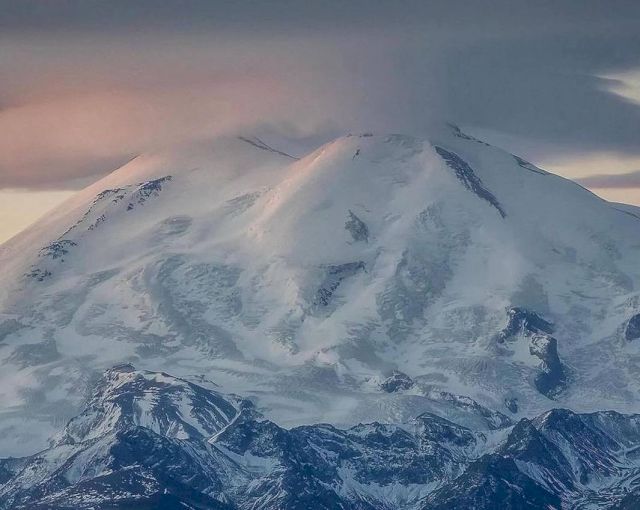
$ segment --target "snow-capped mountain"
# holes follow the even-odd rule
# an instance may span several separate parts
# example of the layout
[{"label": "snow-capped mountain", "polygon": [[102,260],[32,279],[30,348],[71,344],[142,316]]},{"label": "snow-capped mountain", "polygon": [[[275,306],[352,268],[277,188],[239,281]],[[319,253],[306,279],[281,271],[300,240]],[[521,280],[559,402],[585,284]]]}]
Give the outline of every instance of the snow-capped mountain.
[{"label": "snow-capped mountain", "polygon": [[107,371],[82,414],[70,421],[54,446],[34,456],[0,461],[0,508],[62,508],[95,509],[118,508],[267,509],[492,509],[496,508],[547,509],[598,507],[603,508],[624,508],[625,500],[639,497],[640,457],[640,417],[608,412],[577,414],[567,410],[554,410],[489,433],[476,432],[430,413],[421,414],[403,426],[373,423],[342,429],[326,424],[284,429],[261,416],[248,402],[227,397],[165,374],[136,371],[129,365]]},{"label": "snow-capped mountain", "polygon": [[[640,209],[607,202],[578,186],[451,127],[426,140],[396,135],[344,136],[306,155],[290,154],[257,138],[226,139],[139,157],[83,191],[34,226],[0,247],[0,457],[31,455],[42,450],[60,460],[102,440],[96,463],[125,430],[160,438],[193,468],[194,457],[211,455],[207,441],[235,422],[248,400],[274,431],[325,430],[317,423],[329,423],[348,436],[360,422],[410,430],[418,416],[434,416],[492,442],[504,431],[502,446],[483,446],[492,456],[476,461],[468,451],[447,462],[447,481],[463,472],[465,489],[421,479],[421,488],[393,493],[418,495],[435,508],[461,497],[476,498],[473,487],[528,484],[551,506],[562,490],[581,495],[600,490],[576,476],[574,459],[555,439],[575,475],[552,486],[524,459],[546,416],[605,411],[633,414],[640,409]],[[107,372],[107,389],[92,393],[104,369],[123,363],[181,378],[175,393],[161,385],[163,376],[123,371]],[[27,460],[3,463],[10,490],[17,481],[16,467]],[[236,496],[212,492],[206,495],[223,504],[239,504]],[[183,453],[183,442],[197,444],[196,453]],[[376,494],[391,490],[386,477]],[[527,438],[512,446],[516,431]],[[64,475],[72,486],[81,478]],[[396,483],[413,488],[410,478]],[[499,485],[486,480],[502,475]]]}]

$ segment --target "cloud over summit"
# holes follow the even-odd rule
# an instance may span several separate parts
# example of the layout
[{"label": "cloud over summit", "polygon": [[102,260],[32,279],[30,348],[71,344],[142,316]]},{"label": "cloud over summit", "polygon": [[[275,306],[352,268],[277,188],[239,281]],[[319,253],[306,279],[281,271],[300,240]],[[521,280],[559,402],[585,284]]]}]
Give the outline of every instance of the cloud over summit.
[{"label": "cloud over summit", "polygon": [[534,159],[556,153],[564,158],[597,150],[637,155],[639,151],[640,105],[612,91],[617,83],[606,77],[640,67],[640,5],[636,2],[556,2],[489,1],[485,2],[416,1],[388,2],[297,2],[278,0],[251,3],[214,1],[68,2],[26,2],[1,2],[0,33],[0,187],[63,188],[104,173],[131,155],[217,135],[268,129],[293,137],[333,137],[349,131],[375,130],[424,134],[434,122],[446,121],[499,133],[527,145],[525,156]]}]

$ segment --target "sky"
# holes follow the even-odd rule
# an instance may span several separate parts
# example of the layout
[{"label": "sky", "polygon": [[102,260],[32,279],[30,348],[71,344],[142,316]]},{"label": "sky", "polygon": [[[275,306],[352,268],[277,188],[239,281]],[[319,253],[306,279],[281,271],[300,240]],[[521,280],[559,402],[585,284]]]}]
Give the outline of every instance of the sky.
[{"label": "sky", "polygon": [[640,1],[546,0],[393,0],[162,0],[0,0],[0,242],[10,237],[58,202],[139,154],[226,134],[270,132],[292,139],[325,141],[348,132],[371,131],[426,135],[432,125],[447,121],[556,173],[572,178],[608,199],[640,205]]}]

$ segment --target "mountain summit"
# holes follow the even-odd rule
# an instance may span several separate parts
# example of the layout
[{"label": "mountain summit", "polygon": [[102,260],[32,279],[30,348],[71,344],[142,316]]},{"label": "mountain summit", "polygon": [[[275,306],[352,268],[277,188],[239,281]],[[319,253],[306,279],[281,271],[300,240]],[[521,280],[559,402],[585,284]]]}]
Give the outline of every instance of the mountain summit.
[{"label": "mountain summit", "polygon": [[[608,409],[629,413],[639,408],[640,366],[640,209],[606,202],[583,188],[453,128],[428,140],[398,135],[343,136],[300,158],[255,138],[226,139],[161,154],[141,156],[80,193],[48,217],[0,247],[0,456],[31,454],[42,449],[65,422],[82,412],[98,375],[115,364],[132,363],[140,369],[166,372],[212,391],[240,394],[280,428],[325,423],[344,428],[367,422],[404,424],[427,412],[480,433],[488,433],[560,407],[586,413]],[[199,421],[173,423],[187,439],[203,432]],[[227,421],[237,411],[219,409]]]}]

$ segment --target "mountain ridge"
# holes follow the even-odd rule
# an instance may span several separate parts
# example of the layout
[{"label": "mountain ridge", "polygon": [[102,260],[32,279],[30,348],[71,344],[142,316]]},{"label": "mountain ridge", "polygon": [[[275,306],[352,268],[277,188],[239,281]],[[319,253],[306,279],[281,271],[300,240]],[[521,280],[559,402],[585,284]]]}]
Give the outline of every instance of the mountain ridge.
[{"label": "mountain ridge", "polygon": [[[581,508],[590,504],[613,509],[639,496],[640,461],[636,452],[640,446],[640,416],[605,412],[581,415],[561,408],[505,426],[491,433],[475,431],[428,412],[414,418],[411,428],[379,423],[359,424],[344,430],[325,424],[283,429],[261,416],[249,402],[222,395],[166,374],[138,371],[128,364],[107,370],[82,414],[71,420],[52,447],[28,458],[0,460],[0,506],[3,510],[27,508],[111,508],[282,509],[323,508],[384,509],[388,508],[425,510],[457,508],[494,509],[498,500],[504,509]],[[78,421],[106,410],[110,427],[93,427],[88,435],[78,435]],[[174,425],[196,420],[204,433],[180,434]],[[221,423],[217,409],[233,409]]]}]

